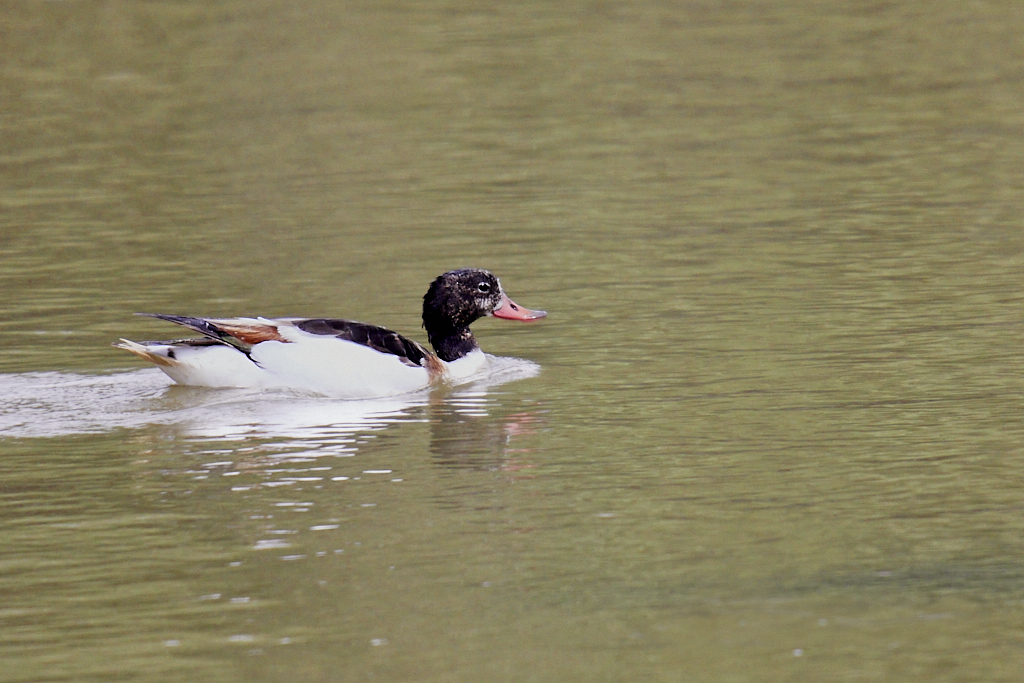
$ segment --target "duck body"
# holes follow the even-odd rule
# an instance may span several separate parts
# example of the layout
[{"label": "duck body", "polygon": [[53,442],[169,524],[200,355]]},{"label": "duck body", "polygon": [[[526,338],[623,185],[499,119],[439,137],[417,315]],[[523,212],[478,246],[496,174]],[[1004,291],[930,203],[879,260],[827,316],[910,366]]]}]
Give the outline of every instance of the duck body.
[{"label": "duck body", "polygon": [[433,282],[424,299],[423,320],[434,354],[416,342],[386,328],[348,320],[325,318],[203,318],[156,314],[142,314],[180,324],[204,335],[200,338],[167,341],[135,342],[123,339],[115,345],[154,363],[178,384],[212,387],[287,388],[346,398],[373,398],[415,392],[435,384],[458,383],[484,370],[488,361],[469,329],[469,324],[486,315],[518,320],[534,320],[547,314],[519,307],[502,292],[499,281],[489,271],[465,269],[442,274]]}]

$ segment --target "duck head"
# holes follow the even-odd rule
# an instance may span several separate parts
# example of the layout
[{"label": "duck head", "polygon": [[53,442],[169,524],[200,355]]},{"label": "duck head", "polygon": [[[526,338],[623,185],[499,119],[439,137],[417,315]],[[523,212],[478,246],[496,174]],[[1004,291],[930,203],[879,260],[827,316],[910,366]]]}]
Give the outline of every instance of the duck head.
[{"label": "duck head", "polygon": [[469,329],[469,325],[479,318],[491,315],[501,318],[525,321],[535,320],[546,316],[546,312],[524,308],[515,303],[503,292],[498,278],[488,271],[480,269],[459,269],[442,274],[432,282],[424,298],[423,307],[423,324],[431,344],[441,359],[449,362],[460,358],[479,347]]}]

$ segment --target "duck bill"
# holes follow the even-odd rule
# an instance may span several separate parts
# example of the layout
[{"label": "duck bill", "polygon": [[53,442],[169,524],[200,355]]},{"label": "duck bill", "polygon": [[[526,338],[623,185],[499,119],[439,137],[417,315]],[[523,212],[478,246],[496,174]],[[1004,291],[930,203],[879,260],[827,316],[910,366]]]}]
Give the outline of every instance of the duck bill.
[{"label": "duck bill", "polygon": [[541,310],[533,310],[522,307],[515,303],[502,292],[502,298],[498,307],[493,310],[492,314],[494,317],[513,320],[527,321],[534,320],[545,317],[547,313]]}]

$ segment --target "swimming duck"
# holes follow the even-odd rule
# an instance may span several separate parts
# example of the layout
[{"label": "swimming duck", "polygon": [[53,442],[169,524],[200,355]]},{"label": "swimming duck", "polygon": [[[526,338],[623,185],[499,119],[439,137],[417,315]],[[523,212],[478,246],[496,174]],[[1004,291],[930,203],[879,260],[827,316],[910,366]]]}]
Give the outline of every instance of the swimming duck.
[{"label": "swimming duck", "polygon": [[543,318],[547,312],[527,309],[513,302],[504,292],[497,277],[483,269],[461,269],[447,272],[434,279],[423,299],[422,319],[433,354],[419,343],[388,329],[351,320],[322,318],[204,318],[159,314],[141,314],[179,324],[198,332],[202,338],[138,342],[122,339],[113,345],[152,362],[178,384],[215,387],[290,388],[349,398],[370,398],[414,392],[439,383],[457,383],[483,370],[488,362],[468,326],[483,316],[525,321]]}]

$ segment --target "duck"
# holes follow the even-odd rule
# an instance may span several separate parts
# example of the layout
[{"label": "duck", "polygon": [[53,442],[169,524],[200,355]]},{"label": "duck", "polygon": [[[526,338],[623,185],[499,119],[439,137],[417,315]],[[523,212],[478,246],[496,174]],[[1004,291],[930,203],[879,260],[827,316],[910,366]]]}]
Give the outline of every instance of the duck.
[{"label": "duck", "polygon": [[447,271],[433,280],[423,298],[422,324],[433,352],[420,343],[387,328],[346,319],[324,318],[272,318],[258,317],[208,318],[146,313],[137,314],[181,325],[201,335],[197,338],[137,342],[123,338],[112,344],[154,364],[175,382],[182,385],[225,388],[290,389],[343,398],[376,398],[416,392],[436,385],[457,384],[486,370],[487,358],[471,332],[470,325],[484,316],[530,322],[545,317],[548,313],[519,306],[506,295],[497,276],[478,267]]}]

